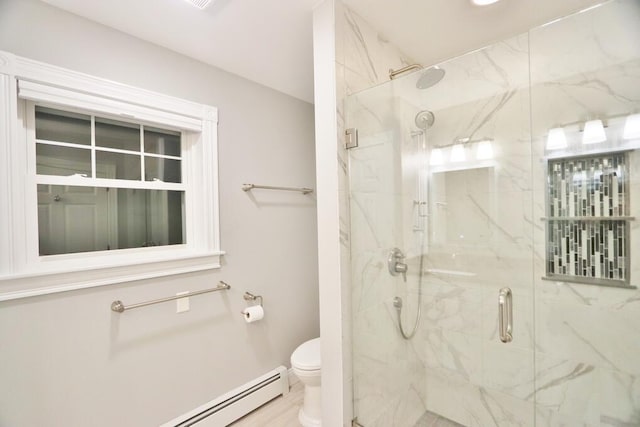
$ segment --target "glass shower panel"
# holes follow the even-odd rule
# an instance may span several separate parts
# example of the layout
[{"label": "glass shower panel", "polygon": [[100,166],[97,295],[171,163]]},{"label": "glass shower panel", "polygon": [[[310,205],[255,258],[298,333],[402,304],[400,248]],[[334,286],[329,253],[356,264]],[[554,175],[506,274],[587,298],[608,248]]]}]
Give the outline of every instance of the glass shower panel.
[{"label": "glass shower panel", "polygon": [[[443,425],[530,425],[534,424],[533,289],[533,207],[529,104],[528,35],[520,36],[441,64],[445,78],[422,91],[415,86],[424,70],[348,97],[345,122],[359,131],[359,147],[349,150],[350,177],[354,387],[355,415],[362,426],[414,426],[438,420]],[[510,288],[513,296],[513,342],[501,343],[498,328],[498,298],[501,288]],[[401,329],[409,337],[419,315],[416,334],[404,340]],[[389,256],[395,247],[403,253],[400,259]],[[399,261],[400,274],[392,274]],[[407,264],[406,281],[401,272]]]},{"label": "glass shower panel", "polygon": [[532,134],[534,158],[535,289],[536,426],[565,425],[624,426],[640,425],[640,291],[636,288],[640,282],[640,226],[640,132],[633,130],[640,107],[640,2],[636,0],[617,0],[530,31],[531,68]]}]

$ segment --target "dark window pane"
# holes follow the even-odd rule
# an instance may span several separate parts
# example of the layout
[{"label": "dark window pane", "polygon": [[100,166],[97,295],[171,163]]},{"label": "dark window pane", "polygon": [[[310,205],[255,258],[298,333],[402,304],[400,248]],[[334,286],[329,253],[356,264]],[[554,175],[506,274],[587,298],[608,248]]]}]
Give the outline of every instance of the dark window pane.
[{"label": "dark window pane", "polygon": [[184,192],[176,191],[129,189],[70,186],[51,186],[51,191],[38,193],[39,255],[51,255],[67,253],[87,252],[153,246],[161,246],[185,243],[183,232],[184,226],[183,210]]},{"label": "dark window pane", "polygon": [[169,182],[178,183],[182,182],[181,177],[181,161],[175,160],[145,156],[145,179],[148,181],[153,181],[154,179],[158,179],[164,182]]},{"label": "dark window pane", "polygon": [[140,156],[128,154],[100,151],[96,151],[96,178],[118,179],[129,180],[140,180],[141,176],[141,167]]},{"label": "dark window pane", "polygon": [[101,118],[95,118],[96,146],[135,151],[140,151],[140,126],[138,125]]},{"label": "dark window pane", "polygon": [[91,123],[90,116],[37,106],[35,108],[36,132],[36,139],[79,144],[87,145],[91,145]]},{"label": "dark window pane", "polygon": [[149,153],[167,155],[179,157],[181,154],[181,134],[178,132],[174,132],[145,127],[144,134],[144,148],[145,152]]},{"label": "dark window pane", "polygon": [[91,151],[88,149],[72,148],[42,144],[36,144],[36,168],[37,174],[44,175],[51,175],[68,176],[76,174],[85,174],[91,177]]}]

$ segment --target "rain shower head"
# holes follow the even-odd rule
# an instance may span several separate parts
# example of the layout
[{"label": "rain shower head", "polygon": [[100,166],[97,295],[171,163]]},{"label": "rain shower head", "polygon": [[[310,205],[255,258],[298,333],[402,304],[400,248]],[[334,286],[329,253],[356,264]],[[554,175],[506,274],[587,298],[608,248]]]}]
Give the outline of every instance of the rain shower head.
[{"label": "rain shower head", "polygon": [[445,70],[437,66],[433,66],[423,71],[421,75],[418,79],[415,86],[419,89],[426,89],[431,87],[438,83],[443,78],[445,74]]}]

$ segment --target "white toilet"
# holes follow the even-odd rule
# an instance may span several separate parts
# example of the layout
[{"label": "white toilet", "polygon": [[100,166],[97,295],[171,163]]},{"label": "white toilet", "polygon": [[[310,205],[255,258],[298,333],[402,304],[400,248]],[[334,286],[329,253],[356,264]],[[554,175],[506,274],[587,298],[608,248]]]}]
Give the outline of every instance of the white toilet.
[{"label": "white toilet", "polygon": [[321,367],[320,338],[316,338],[308,341],[300,345],[293,353],[291,357],[291,363],[293,371],[295,374],[305,386],[304,399],[303,406],[299,412],[299,420],[303,427],[321,427]]}]

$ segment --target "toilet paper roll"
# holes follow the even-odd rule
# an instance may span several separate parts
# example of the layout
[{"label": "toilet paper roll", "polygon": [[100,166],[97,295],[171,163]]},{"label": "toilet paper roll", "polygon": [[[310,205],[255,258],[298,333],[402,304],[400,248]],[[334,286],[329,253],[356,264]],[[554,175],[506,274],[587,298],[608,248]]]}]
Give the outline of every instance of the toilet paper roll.
[{"label": "toilet paper roll", "polygon": [[264,310],[262,306],[256,305],[257,306],[246,307],[242,312],[247,323],[252,323],[262,319],[264,316]]}]

